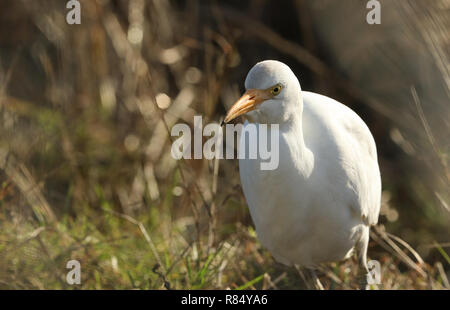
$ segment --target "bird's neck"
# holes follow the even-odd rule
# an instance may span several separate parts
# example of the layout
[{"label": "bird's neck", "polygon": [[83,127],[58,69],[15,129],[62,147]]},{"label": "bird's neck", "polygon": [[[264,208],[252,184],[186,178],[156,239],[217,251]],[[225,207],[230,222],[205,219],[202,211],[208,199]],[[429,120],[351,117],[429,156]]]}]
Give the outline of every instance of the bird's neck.
[{"label": "bird's neck", "polygon": [[291,135],[295,136],[295,140],[299,143],[296,143],[297,146],[302,148],[306,145],[304,144],[303,127],[303,101],[300,99],[298,103],[299,104],[291,105],[285,115],[285,119],[279,124],[281,132]]},{"label": "bird's neck", "polygon": [[289,149],[289,153],[292,154],[292,159],[296,168],[300,170],[303,176],[307,177],[311,174],[314,164],[314,155],[305,143],[304,135],[303,116],[303,101],[299,105],[294,108],[288,116],[287,120],[280,125],[280,131],[287,143],[285,144]]}]

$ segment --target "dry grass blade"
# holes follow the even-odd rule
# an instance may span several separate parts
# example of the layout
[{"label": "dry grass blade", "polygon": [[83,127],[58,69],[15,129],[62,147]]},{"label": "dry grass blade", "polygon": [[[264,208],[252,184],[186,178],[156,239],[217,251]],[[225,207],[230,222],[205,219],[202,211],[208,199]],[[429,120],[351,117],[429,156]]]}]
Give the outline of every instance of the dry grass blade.
[{"label": "dry grass blade", "polygon": [[442,153],[438,145],[426,118],[420,102],[420,100],[415,87],[411,86],[411,92],[413,99],[416,108],[422,124],[424,128],[429,141],[440,164],[445,174],[447,183],[450,187],[450,172],[443,157],[442,158]]},{"label": "dry grass blade", "polygon": [[409,251],[411,252],[421,266],[424,264],[424,260],[421,257],[410,245],[400,238],[392,234],[386,232],[387,236],[388,236],[396,241],[402,245]]},{"label": "dry grass blade", "polygon": [[447,276],[445,271],[441,262],[438,262],[436,265],[436,266],[438,270],[444,286],[445,286],[446,289],[450,289],[450,283]]},{"label": "dry grass blade", "polygon": [[384,248],[396,256],[408,266],[412,269],[419,273],[423,278],[428,278],[427,273],[417,264],[408,257],[391,239],[384,231],[375,226],[376,234],[371,231],[371,237],[377,242]]},{"label": "dry grass blade", "polygon": [[50,206],[41,191],[38,185],[29,171],[24,164],[17,162],[13,155],[5,151],[0,148],[0,169],[4,170],[9,177],[20,190],[33,210],[40,222],[47,222],[51,223],[57,220]]},{"label": "dry grass blade", "polygon": [[26,243],[33,239],[37,238],[46,228],[45,226],[41,226],[31,232],[25,236],[25,237],[20,243],[18,246],[21,246]]},{"label": "dry grass blade", "polygon": [[109,212],[115,215],[125,219],[130,222],[138,226],[138,227],[143,235],[149,246],[153,254],[159,265],[159,268],[163,269],[164,274],[166,274],[166,270],[159,255],[153,242],[144,225],[139,221],[128,215],[124,214],[111,210],[106,210],[104,211]]},{"label": "dry grass blade", "polygon": [[350,287],[346,284],[331,271],[325,266],[319,266],[318,269],[320,271],[326,275],[326,276],[339,285],[341,285],[344,289],[348,289]]},{"label": "dry grass blade", "polygon": [[312,288],[303,271],[302,268],[297,265],[294,265],[294,266],[298,273],[301,278],[305,284],[308,290],[312,290]]}]

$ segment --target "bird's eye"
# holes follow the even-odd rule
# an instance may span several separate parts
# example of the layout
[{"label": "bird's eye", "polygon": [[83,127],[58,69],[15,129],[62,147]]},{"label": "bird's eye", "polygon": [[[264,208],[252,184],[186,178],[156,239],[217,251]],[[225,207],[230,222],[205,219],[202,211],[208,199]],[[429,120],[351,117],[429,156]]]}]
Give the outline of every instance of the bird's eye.
[{"label": "bird's eye", "polygon": [[272,95],[276,96],[277,95],[281,92],[282,88],[283,87],[279,84],[278,84],[274,86],[271,90]]}]

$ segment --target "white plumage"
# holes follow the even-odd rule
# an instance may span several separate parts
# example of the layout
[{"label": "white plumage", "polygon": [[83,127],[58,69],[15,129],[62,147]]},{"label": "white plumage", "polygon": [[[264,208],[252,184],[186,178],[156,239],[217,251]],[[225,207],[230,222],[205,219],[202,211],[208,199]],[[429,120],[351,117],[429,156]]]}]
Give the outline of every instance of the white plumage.
[{"label": "white plumage", "polygon": [[246,94],[229,110],[225,122],[245,113],[250,122],[258,124],[279,124],[279,167],[274,170],[260,170],[260,159],[239,159],[239,165],[241,182],[259,240],[273,255],[276,260],[287,265],[297,264],[308,267],[313,267],[320,263],[342,260],[350,255],[355,248],[358,252],[361,265],[367,273],[366,256],[370,226],[377,223],[380,208],[381,182],[375,142],[368,128],[361,118],[349,108],[331,98],[310,92],[302,91],[298,80],[290,68],[281,62],[269,60],[257,64],[249,71],[245,82]]}]

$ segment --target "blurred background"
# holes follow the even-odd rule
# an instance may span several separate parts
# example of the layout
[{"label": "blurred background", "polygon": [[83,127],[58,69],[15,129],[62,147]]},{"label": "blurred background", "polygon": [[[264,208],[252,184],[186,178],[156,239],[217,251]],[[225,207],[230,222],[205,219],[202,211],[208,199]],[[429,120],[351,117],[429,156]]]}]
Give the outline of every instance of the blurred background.
[{"label": "blurred background", "polygon": [[[258,243],[241,189],[237,160],[195,160],[175,161],[170,155],[171,137],[167,134],[175,123],[185,123],[193,127],[193,115],[203,115],[203,123],[218,122],[243,90],[246,73],[256,62],[267,59],[277,59],[289,65],[298,77],[303,89],[323,94],[338,100],[356,111],[368,125],[376,140],[383,183],[383,199],[379,224],[373,231],[368,256],[381,262],[382,284],[373,288],[386,289],[449,289],[450,267],[450,137],[450,0],[401,0],[381,1],[381,25],[367,25],[367,4],[364,0],[220,1],[116,0],[81,0],[81,25],[66,24],[66,0],[3,0],[0,4],[0,289],[226,289],[300,289],[306,286],[295,269],[279,265]],[[321,266],[320,278],[327,289],[357,288],[355,260]],[[66,262],[75,258],[81,262],[81,285],[66,284]]]}]

